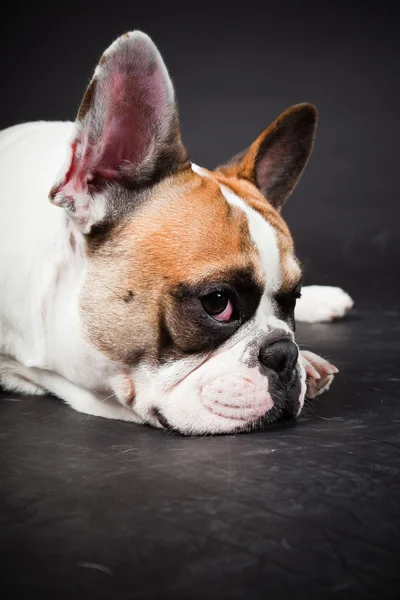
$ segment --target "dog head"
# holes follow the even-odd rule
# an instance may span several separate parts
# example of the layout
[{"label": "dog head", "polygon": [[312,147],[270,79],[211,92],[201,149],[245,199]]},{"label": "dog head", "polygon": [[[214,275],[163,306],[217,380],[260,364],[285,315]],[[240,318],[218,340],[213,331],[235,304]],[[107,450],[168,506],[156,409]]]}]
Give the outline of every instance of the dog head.
[{"label": "dog head", "polygon": [[254,425],[297,415],[303,406],[305,391],[305,373],[298,360],[298,348],[294,340],[294,307],[300,291],[301,272],[289,231],[280,214],[281,207],[294,188],[311,154],[316,123],[316,109],[307,103],[289,108],[244,152],[212,172],[191,163],[181,139],[172,83],[158,50],[145,34],[135,31],[118,38],[102,56],[80,107],[65,169],[49,195],[53,203],[66,209],[74,247],[78,237],[84,247],[85,273],[80,294],[81,323],[87,341],[117,365],[122,374],[117,391],[118,398],[145,422],[189,433],[219,433],[250,429]]}]

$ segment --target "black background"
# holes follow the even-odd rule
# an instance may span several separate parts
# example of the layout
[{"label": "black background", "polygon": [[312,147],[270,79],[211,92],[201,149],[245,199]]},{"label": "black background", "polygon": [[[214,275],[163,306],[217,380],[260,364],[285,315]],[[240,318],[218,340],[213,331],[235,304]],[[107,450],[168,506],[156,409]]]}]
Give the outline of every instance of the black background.
[{"label": "black background", "polygon": [[34,119],[61,120],[73,118],[101,52],[120,34],[136,28],[147,32],[158,45],[172,76],[178,96],[184,140],[195,163],[211,168],[246,147],[279,113],[292,104],[309,100],[318,107],[320,120],[313,158],[285,210],[306,274],[306,282],[342,285],[357,302],[351,316],[337,324],[299,327],[299,341],[333,359],[341,371],[332,390],[304,414],[298,425],[276,427],[265,433],[187,440],[158,431],[79,415],[52,398],[19,399],[7,393],[0,405],[0,546],[3,586],[9,588],[8,598],[40,592],[42,598],[219,598],[397,598],[399,586],[398,559],[400,551],[399,362],[398,262],[400,257],[399,140],[399,21],[394,2],[274,3],[270,2],[160,3],[111,0],[107,2],[14,3],[2,8],[0,128]]}]

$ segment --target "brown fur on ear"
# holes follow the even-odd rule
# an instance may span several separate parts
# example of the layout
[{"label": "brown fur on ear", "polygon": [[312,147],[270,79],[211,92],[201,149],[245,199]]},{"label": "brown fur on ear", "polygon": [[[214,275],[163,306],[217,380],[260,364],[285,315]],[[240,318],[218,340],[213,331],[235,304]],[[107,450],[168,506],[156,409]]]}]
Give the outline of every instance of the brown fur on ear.
[{"label": "brown fur on ear", "polygon": [[312,151],[317,121],[317,110],[313,105],[305,103],[293,106],[280,115],[256,140],[250,147],[235,157],[228,163],[216,170],[228,177],[236,177],[250,181],[258,188],[275,209],[280,210],[284,203],[290,195],[298,181],[307,163]]}]

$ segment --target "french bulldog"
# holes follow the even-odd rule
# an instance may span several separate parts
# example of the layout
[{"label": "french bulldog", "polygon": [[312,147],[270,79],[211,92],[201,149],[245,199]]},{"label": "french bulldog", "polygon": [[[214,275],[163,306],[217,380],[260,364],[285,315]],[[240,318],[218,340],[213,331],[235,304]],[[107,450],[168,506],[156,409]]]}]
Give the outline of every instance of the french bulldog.
[{"label": "french bulldog", "polygon": [[213,171],[192,164],[181,138],[173,86],[159,51],[148,36],[136,30],[120,37],[103,53],[83,99],[75,122],[35,122],[14,126],[0,133],[1,218],[0,223],[0,384],[7,390],[28,394],[54,394],[82,413],[172,429],[184,434],[216,434],[251,430],[279,420],[298,417],[306,395],[315,396],[328,388],[337,369],[321,357],[299,349],[294,337],[295,321],[328,321],[342,316],[352,307],[352,299],[339,288],[314,286],[301,288],[302,273],[289,230],[281,215],[282,206],[299,180],[312,150],[317,118],[315,106],[301,103],[288,109],[245,150]]}]

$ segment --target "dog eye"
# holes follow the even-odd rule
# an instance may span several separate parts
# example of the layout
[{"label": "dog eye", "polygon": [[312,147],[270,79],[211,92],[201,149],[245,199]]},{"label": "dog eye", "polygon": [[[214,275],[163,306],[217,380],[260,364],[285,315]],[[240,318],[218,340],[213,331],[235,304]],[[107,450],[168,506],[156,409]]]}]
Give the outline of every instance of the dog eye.
[{"label": "dog eye", "polygon": [[202,304],[205,311],[213,318],[218,321],[225,322],[229,321],[231,319],[233,312],[233,306],[228,294],[223,291],[215,291],[200,298]]}]

